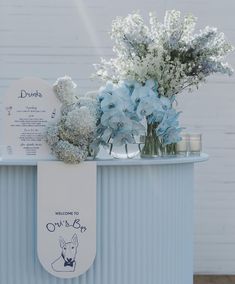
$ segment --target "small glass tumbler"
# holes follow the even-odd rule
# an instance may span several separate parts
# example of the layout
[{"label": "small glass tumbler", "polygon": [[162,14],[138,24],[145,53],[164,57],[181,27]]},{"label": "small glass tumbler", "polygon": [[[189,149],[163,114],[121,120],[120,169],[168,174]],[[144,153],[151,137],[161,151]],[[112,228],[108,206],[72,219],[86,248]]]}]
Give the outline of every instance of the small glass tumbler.
[{"label": "small glass tumbler", "polygon": [[187,156],[187,155],[189,148],[189,134],[187,133],[183,133],[181,136],[182,140],[177,143],[176,147],[176,151],[177,155],[182,156]]},{"label": "small glass tumbler", "polygon": [[189,137],[189,154],[192,155],[200,155],[202,148],[202,135],[198,133],[193,133],[195,134],[190,134]]}]

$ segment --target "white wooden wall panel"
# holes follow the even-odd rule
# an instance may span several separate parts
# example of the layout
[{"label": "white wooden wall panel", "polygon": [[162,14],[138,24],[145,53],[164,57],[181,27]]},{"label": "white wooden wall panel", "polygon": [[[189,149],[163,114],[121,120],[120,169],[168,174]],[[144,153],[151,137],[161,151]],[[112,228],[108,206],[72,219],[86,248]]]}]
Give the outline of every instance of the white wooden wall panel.
[{"label": "white wooden wall panel", "polygon": [[[234,45],[235,43],[235,27],[234,22],[235,0],[156,0],[132,0],[126,1],[100,0],[0,0],[0,91],[2,95],[12,80],[29,75],[41,77],[52,82],[59,76],[69,74],[77,81],[82,93],[96,88],[99,83],[90,81],[89,77],[93,70],[92,63],[98,62],[99,56],[108,56],[112,54],[111,45],[107,32],[110,28],[110,23],[115,15],[124,15],[138,9],[146,15],[149,10],[154,10],[162,17],[166,9],[179,9],[184,12],[192,12],[199,17],[199,28],[208,25],[214,25],[223,30]],[[196,177],[195,222],[195,273],[235,273],[235,96],[234,92],[235,78],[227,78],[216,76],[210,80],[208,84],[193,94],[184,94],[179,99],[179,107],[183,110],[182,122],[189,130],[203,132],[203,148],[211,157],[209,162],[198,166]],[[231,55],[230,60],[235,67],[235,55]]]},{"label": "white wooden wall panel", "polygon": [[[179,107],[183,110],[182,119],[182,124],[190,130],[203,133],[203,148],[205,152],[209,153],[210,159],[207,163],[197,166],[195,200],[195,265],[194,269],[196,273],[215,274],[235,274],[235,91],[235,77],[214,76],[210,79],[208,84],[204,86],[198,91],[191,94],[185,94],[179,98]],[[167,9],[175,8],[185,12],[191,12],[199,18],[198,28],[206,25],[215,26],[225,33],[228,39],[235,45],[235,28],[233,16],[235,8],[235,0],[229,0],[223,1],[215,0],[167,0]],[[235,68],[235,56],[234,54],[229,57],[231,63]]]}]

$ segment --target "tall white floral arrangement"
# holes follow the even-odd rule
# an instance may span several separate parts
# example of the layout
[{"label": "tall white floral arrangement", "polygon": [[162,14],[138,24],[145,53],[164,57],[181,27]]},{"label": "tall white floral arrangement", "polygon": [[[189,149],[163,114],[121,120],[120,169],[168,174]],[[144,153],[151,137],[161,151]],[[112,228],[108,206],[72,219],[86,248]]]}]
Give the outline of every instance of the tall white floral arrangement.
[{"label": "tall white floral arrangement", "polygon": [[166,12],[164,22],[160,23],[154,14],[150,12],[149,23],[147,26],[139,13],[131,14],[124,18],[118,17],[113,21],[111,35],[114,45],[113,49],[115,56],[109,60],[101,59],[101,64],[95,65],[97,72],[97,76],[106,81],[110,80],[117,83],[121,80],[135,80],[143,84],[149,79],[156,80],[158,84],[158,93],[162,96],[170,97],[179,93],[183,90],[198,86],[200,82],[204,82],[208,76],[214,73],[219,73],[231,75],[234,70],[224,60],[225,56],[233,49],[232,45],[227,42],[223,33],[218,31],[216,28],[207,27],[197,33],[194,33],[196,23],[196,19],[193,15],[189,15],[182,17],[179,11],[172,10]]}]

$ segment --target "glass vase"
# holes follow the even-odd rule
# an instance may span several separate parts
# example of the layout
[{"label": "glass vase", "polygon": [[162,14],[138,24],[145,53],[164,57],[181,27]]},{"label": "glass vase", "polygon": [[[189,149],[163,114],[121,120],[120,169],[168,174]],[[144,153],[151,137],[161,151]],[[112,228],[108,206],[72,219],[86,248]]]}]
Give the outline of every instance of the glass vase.
[{"label": "glass vase", "polygon": [[167,145],[163,145],[162,140],[157,136],[156,132],[157,124],[148,124],[147,127],[147,134],[145,137],[145,143],[143,148],[141,151],[141,158],[147,158],[166,157],[172,157],[176,156],[176,143],[174,143]]},{"label": "glass vase", "polygon": [[131,159],[137,157],[140,153],[143,146],[143,143],[140,141],[136,141],[136,143],[129,144],[125,144],[120,146],[117,146],[111,143],[108,144],[106,148],[109,154],[110,155],[114,158],[119,159]]},{"label": "glass vase", "polygon": [[177,144],[175,143],[171,143],[173,144],[170,144],[162,146],[162,156],[165,157],[173,157],[177,155]]},{"label": "glass vase", "polygon": [[145,143],[143,148],[141,152],[141,157],[144,158],[151,158],[160,157],[162,152],[162,144],[159,138],[156,133],[157,124],[148,124],[147,127],[147,134],[145,137]]},{"label": "glass vase", "polygon": [[93,160],[95,159],[99,152],[99,147],[94,147],[90,145],[88,147],[88,155],[86,159],[87,160]]}]

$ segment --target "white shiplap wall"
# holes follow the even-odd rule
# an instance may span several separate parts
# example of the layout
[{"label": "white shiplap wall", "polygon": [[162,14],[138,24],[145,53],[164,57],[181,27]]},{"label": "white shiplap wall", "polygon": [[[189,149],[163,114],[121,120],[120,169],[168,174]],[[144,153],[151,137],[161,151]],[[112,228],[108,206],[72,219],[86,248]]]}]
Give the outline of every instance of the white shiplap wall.
[{"label": "white shiplap wall", "polygon": [[[224,31],[233,44],[235,44],[235,27],[233,17],[235,6],[235,0],[144,0],[115,1],[108,0],[0,0],[0,93],[4,94],[7,87],[13,80],[29,75],[41,77],[52,83],[59,75],[70,74],[78,84],[82,93],[96,88],[99,83],[88,80],[93,70],[92,63],[98,62],[99,56],[108,56],[112,54],[111,43],[107,34],[112,20],[115,15],[124,15],[134,10],[140,10],[145,16],[149,10],[156,10],[159,17],[163,17],[165,9],[179,9],[184,12],[192,12],[199,17],[199,27],[206,25],[215,25]],[[195,205],[196,209],[195,220],[195,273],[235,273],[235,96],[234,92],[235,78],[214,77],[210,80],[208,84],[193,94],[184,94],[179,99],[179,106],[183,110],[182,119],[182,124],[190,130],[203,132],[203,150],[211,155],[209,162],[197,166],[196,175]],[[235,67],[235,54],[229,58]]]},{"label": "white shiplap wall", "polygon": [[[196,175],[195,207],[196,207],[195,218],[196,222],[195,231],[195,272],[200,273],[231,274],[235,274],[235,76],[229,78],[221,76],[217,76],[209,80],[207,85],[202,86],[200,90],[191,94],[185,94],[179,98],[179,106],[183,110],[182,119],[182,123],[189,129],[203,133],[203,148],[210,156],[210,160],[206,163],[197,166]],[[229,0],[222,1],[217,0],[167,0],[167,9],[171,8],[175,8],[185,12],[193,12],[199,19],[199,28],[208,25],[216,26],[225,33],[228,39],[235,45],[235,24],[233,15],[235,8],[235,0]],[[231,63],[235,68],[235,53],[229,57]]]}]

